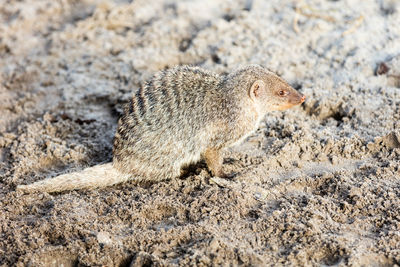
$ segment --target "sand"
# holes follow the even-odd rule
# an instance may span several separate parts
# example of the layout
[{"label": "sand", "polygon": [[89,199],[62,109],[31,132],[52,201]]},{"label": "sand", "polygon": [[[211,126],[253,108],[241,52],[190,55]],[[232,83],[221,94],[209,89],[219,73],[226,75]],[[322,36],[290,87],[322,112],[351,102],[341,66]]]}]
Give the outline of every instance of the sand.
[{"label": "sand", "polygon": [[[218,265],[271,266],[400,266],[400,2],[395,0],[287,1],[213,1],[101,1],[2,0],[0,7],[0,266],[214,266]],[[14,191],[16,185],[29,183],[111,160],[112,139],[123,104],[155,71],[181,64],[191,64],[222,73],[250,63],[261,64],[278,73],[308,98],[303,105],[287,111],[269,113],[257,131],[240,145],[224,152],[224,170],[235,175],[229,180],[211,177],[204,163],[197,164],[187,176],[154,184],[140,185],[130,182],[102,189],[73,191],[56,194],[41,193],[25,194]]]}]

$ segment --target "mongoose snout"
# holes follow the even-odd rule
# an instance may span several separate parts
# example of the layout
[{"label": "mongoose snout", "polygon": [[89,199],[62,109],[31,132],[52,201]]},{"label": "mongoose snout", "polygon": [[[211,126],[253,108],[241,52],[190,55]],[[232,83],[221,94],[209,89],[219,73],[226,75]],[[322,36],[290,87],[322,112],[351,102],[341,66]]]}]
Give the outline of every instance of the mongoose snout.
[{"label": "mongoose snout", "polygon": [[303,95],[297,92],[296,91],[296,95],[291,96],[289,100],[289,102],[293,104],[293,105],[297,105],[302,104],[305,100],[307,98]]},{"label": "mongoose snout", "polygon": [[305,101],[306,97],[300,93],[295,90],[296,89],[291,88],[291,90],[287,92],[283,91],[285,92],[280,91],[279,94],[280,99],[281,97],[281,102],[279,110],[285,110],[297,105],[299,105],[303,103]]}]

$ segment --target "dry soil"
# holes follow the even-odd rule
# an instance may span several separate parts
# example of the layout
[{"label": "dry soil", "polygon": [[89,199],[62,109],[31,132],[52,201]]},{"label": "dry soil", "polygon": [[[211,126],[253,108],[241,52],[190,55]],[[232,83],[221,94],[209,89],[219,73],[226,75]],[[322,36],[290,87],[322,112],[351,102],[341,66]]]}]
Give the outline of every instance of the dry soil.
[{"label": "dry soil", "polygon": [[[274,266],[392,266],[400,264],[400,4],[398,0],[343,0],[263,1],[257,0],[227,1],[202,0],[188,1],[104,1],[0,0],[0,266],[149,266],[208,266],[215,265]],[[138,185],[130,182],[107,188],[50,194],[45,193],[25,194],[15,192],[16,185],[25,184],[111,160],[112,139],[123,104],[155,71],[181,64],[191,64],[222,73],[250,63],[261,64],[276,72],[308,97],[304,104],[288,111],[268,113],[259,130],[241,145],[225,152],[224,170],[235,174],[231,180],[212,179],[204,164],[197,165],[186,177],[147,185]]]}]

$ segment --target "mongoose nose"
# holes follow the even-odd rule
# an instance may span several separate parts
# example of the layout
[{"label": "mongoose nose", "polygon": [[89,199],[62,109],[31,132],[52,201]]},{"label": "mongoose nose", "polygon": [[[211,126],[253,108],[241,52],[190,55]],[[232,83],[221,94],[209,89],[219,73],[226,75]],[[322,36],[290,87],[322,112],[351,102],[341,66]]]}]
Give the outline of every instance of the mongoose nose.
[{"label": "mongoose nose", "polygon": [[301,99],[301,103],[303,103],[305,101],[306,97],[306,96],[303,95]]}]

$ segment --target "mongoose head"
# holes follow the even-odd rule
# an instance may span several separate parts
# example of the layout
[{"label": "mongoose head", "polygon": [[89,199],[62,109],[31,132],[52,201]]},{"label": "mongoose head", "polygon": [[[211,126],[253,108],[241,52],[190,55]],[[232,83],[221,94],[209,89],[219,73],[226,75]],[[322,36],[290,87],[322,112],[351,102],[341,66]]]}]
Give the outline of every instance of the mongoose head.
[{"label": "mongoose head", "polygon": [[258,65],[254,65],[247,67],[244,71],[245,75],[250,78],[250,82],[247,87],[248,95],[254,104],[256,109],[260,114],[264,114],[269,111],[280,110],[285,110],[302,103],[305,101],[305,96],[303,95],[293,88],[281,78],[272,72]]},{"label": "mongoose head", "polygon": [[293,88],[289,85],[282,79],[276,75],[272,73],[267,73],[262,79],[258,79],[253,82],[249,90],[249,96],[253,101],[256,106],[257,110],[264,112],[272,111],[277,110],[285,110],[302,103],[305,101],[305,96],[300,93]]}]

